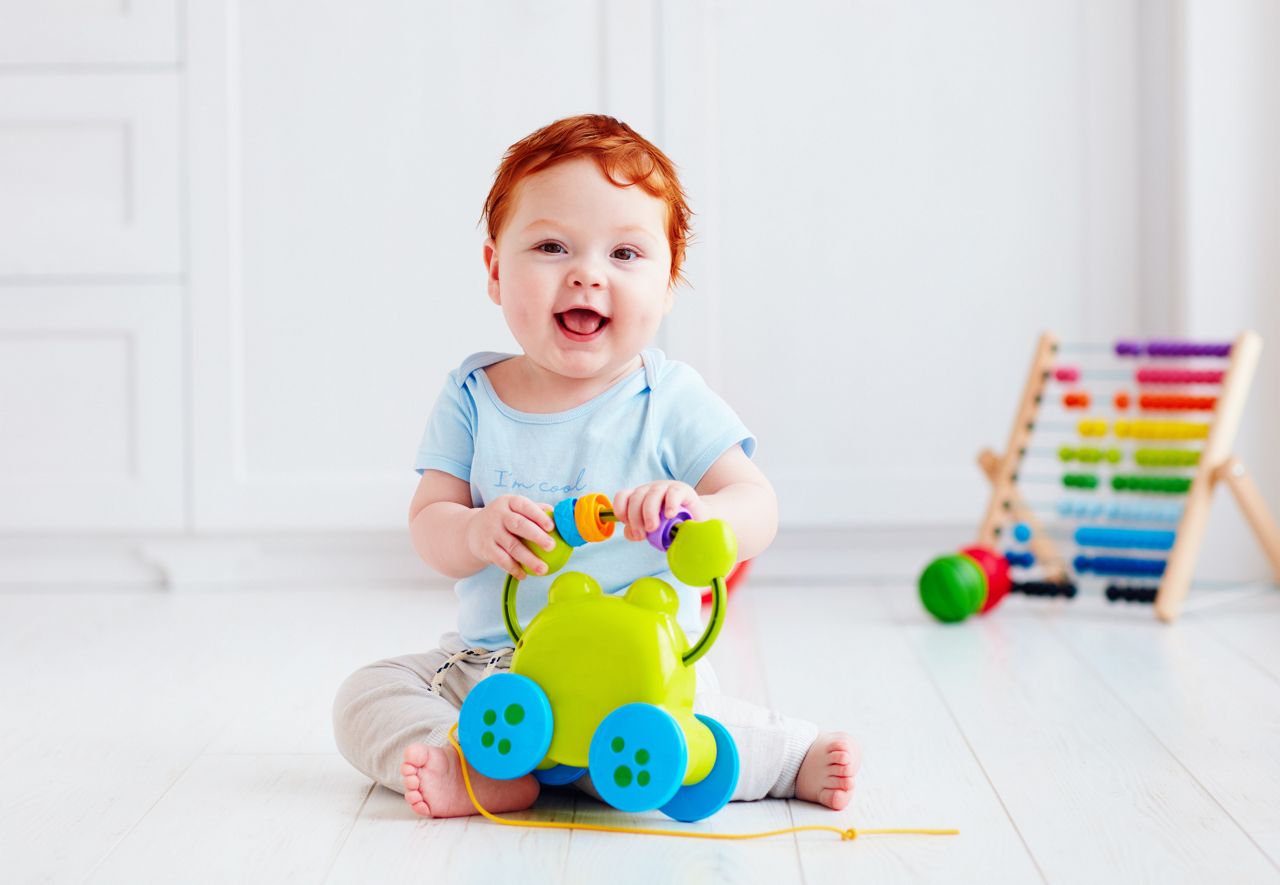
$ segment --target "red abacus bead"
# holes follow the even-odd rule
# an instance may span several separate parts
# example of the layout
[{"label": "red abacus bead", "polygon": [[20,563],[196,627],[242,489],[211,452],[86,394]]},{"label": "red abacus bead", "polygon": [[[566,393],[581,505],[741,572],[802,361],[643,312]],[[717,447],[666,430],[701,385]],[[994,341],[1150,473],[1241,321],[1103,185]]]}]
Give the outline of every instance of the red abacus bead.
[{"label": "red abacus bead", "polygon": [[1080,375],[1078,368],[1066,366],[1055,368],[1054,376],[1057,381],[1070,383],[1078,380]]},{"label": "red abacus bead", "polygon": [[1130,405],[1130,397],[1128,393],[1124,391],[1119,391],[1114,398],[1114,402],[1116,409],[1123,411],[1128,409]]},{"label": "red abacus bead", "polygon": [[987,597],[978,613],[985,613],[997,606],[1008,593],[1012,585],[1008,561],[996,551],[986,547],[975,545],[964,548],[961,552],[977,562],[987,577]]}]

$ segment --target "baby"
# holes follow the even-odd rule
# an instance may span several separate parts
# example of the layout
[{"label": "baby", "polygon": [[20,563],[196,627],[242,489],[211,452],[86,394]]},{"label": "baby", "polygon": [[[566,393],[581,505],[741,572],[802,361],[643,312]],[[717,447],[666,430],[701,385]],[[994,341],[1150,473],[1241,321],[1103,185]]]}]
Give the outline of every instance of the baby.
[{"label": "baby", "polygon": [[[359,669],[344,682],[334,703],[335,736],[341,753],[361,772],[403,795],[415,812],[429,817],[474,814],[448,733],[469,690],[485,675],[510,666],[509,639],[502,620],[501,595],[506,573],[521,579],[518,619],[525,624],[545,605],[551,577],[525,540],[551,550],[553,522],[543,505],[613,488],[613,509],[630,543],[597,543],[575,548],[570,567],[595,577],[606,593],[621,592],[640,576],[656,575],[677,590],[679,625],[695,639],[700,631],[700,589],[684,586],[667,570],[665,555],[643,540],[665,515],[686,507],[695,519],[723,518],[736,533],[741,560],[756,556],[772,541],[776,530],[776,499],[770,483],[752,461],[756,439],[692,368],[648,347],[672,304],[688,237],[690,212],[672,163],[656,146],[613,118],[587,114],[554,122],[509,148],[484,207],[489,235],[483,248],[489,298],[499,306],[523,354],[475,353],[450,374],[431,414],[414,464],[421,478],[409,510],[414,549],[436,570],[458,580],[459,622],[434,651],[384,660]],[[697,663],[695,709],[724,723],[738,746],[741,769],[733,800],[795,797],[840,810],[849,803],[861,752],[850,737],[719,693],[715,674],[704,658]],[[540,785],[533,775],[503,782],[471,772],[479,800],[494,812],[522,810],[536,801]],[[586,774],[576,784],[595,795]]]}]

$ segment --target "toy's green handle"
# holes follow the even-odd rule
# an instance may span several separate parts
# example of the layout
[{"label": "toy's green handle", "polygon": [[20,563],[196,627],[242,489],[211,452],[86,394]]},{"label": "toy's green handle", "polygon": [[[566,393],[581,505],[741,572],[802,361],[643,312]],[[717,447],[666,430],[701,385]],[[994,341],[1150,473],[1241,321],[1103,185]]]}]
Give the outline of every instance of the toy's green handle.
[{"label": "toy's green handle", "polygon": [[503,589],[503,614],[505,627],[512,640],[513,646],[518,644],[523,632],[518,620],[516,605],[516,598],[519,581],[512,575],[508,575]]},{"label": "toy's green handle", "polygon": [[712,609],[708,623],[702,635],[694,645],[681,657],[686,665],[692,665],[708,651],[716,640],[725,620],[725,614],[727,593],[724,578],[717,577],[712,580]]}]

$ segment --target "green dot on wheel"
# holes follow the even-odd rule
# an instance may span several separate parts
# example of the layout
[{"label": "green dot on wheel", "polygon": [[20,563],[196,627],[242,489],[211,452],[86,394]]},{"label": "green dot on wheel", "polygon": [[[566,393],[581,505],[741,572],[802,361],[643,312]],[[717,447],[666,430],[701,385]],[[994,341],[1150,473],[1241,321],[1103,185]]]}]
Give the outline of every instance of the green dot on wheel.
[{"label": "green dot on wheel", "polygon": [[650,755],[646,749],[639,749],[635,755],[635,760],[638,765],[644,765],[649,761]]},{"label": "green dot on wheel", "polygon": [[619,766],[615,769],[614,778],[615,784],[620,787],[625,787],[629,786],[632,780],[632,775],[628,766]]},{"label": "green dot on wheel", "polygon": [[483,715],[483,720],[486,725],[493,725],[497,720],[497,713],[493,710],[486,710]]},{"label": "green dot on wheel", "polygon": [[650,781],[650,774],[646,771],[642,771],[638,773],[636,780],[639,786],[644,787],[648,785]]},{"label": "green dot on wheel", "polygon": [[523,708],[516,704],[511,704],[504,710],[504,717],[507,723],[511,725],[518,725],[523,719],[525,715]]},{"label": "green dot on wheel", "polygon": [[509,740],[504,738],[499,741],[498,750],[500,754],[505,755],[511,750],[511,744]]},{"label": "green dot on wheel", "polygon": [[494,733],[486,731],[482,734],[481,741],[482,745],[487,748],[492,746],[494,742]]},{"label": "green dot on wheel", "polygon": [[620,752],[625,748],[625,743],[622,737],[619,736],[612,739],[611,746],[614,752]]}]

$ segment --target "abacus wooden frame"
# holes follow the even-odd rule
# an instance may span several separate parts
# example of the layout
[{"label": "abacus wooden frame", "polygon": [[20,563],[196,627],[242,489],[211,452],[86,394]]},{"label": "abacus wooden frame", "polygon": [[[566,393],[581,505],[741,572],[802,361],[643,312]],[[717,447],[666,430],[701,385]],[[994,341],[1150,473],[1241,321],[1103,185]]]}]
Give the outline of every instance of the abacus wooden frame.
[{"label": "abacus wooden frame", "polygon": [[[1246,330],[1234,340],[1208,435],[1190,487],[1153,607],[1159,620],[1172,623],[1181,614],[1203,538],[1214,489],[1219,482],[1227,483],[1271,564],[1275,580],[1280,583],[1280,529],[1243,464],[1231,454],[1262,344],[1258,334]],[[1000,522],[1009,517],[1027,523],[1034,531],[1029,545],[1049,580],[1067,580],[1067,565],[1033,513],[1022,500],[1015,479],[1050,378],[1059,342],[1050,332],[1040,335],[1007,444],[1002,454],[984,448],[977,460],[993,489],[978,532],[979,544],[995,548]]]}]

